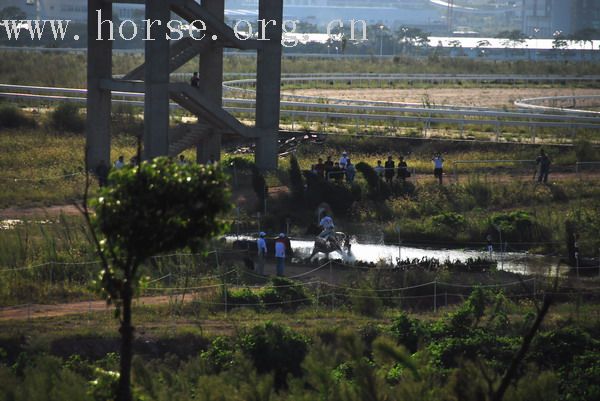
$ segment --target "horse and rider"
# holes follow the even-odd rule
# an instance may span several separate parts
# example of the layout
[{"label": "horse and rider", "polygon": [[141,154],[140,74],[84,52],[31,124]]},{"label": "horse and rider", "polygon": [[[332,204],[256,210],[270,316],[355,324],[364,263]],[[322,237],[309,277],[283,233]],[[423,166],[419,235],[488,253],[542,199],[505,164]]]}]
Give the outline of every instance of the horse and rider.
[{"label": "horse and rider", "polygon": [[344,247],[348,253],[350,250],[349,236],[348,238],[345,233],[335,231],[335,225],[331,216],[326,213],[324,217],[320,221],[319,226],[322,227],[322,230],[315,240],[314,247],[309,259],[311,259],[318,253],[329,254],[336,251],[343,255],[344,255]]}]

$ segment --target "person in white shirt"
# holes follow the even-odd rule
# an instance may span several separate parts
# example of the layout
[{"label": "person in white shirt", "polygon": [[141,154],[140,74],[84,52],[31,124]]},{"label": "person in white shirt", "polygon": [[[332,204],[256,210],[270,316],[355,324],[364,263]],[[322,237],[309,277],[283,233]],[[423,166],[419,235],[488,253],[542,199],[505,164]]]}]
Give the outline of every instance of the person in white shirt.
[{"label": "person in white shirt", "polygon": [[184,166],[182,165],[187,165],[188,163],[186,159],[185,161],[185,157],[183,154],[179,156],[179,159],[178,164]]},{"label": "person in white shirt", "polygon": [[262,232],[259,233],[259,238],[257,239],[258,257],[258,262],[256,268],[256,272],[261,275],[265,274],[264,273],[264,262],[267,252],[267,247],[265,239],[266,233]]},{"label": "person in white shirt", "polygon": [[277,276],[283,276],[284,272],[286,252],[286,236],[284,233],[280,233],[278,238],[275,242],[275,254],[277,262],[276,268],[277,272]]},{"label": "person in white shirt", "polygon": [[377,161],[377,165],[374,169],[374,170],[379,177],[383,177],[383,173],[385,170],[382,164],[381,160],[379,160]]},{"label": "person in white shirt", "polygon": [[443,173],[443,164],[444,160],[441,155],[441,153],[436,153],[432,159],[432,160],[434,164],[434,177],[438,179],[439,180],[439,184],[442,185]]},{"label": "person in white shirt", "polygon": [[343,152],[341,157],[339,161],[339,164],[342,169],[345,169],[348,163],[348,159],[347,152]]},{"label": "person in white shirt", "polygon": [[332,235],[333,235],[335,226],[333,220],[329,215],[325,215],[321,220],[319,224],[322,228],[323,226],[323,231],[317,236],[326,240]]},{"label": "person in white shirt", "polygon": [[124,167],[125,166],[124,157],[122,154],[118,159],[119,160],[115,161],[114,166],[115,169],[120,169]]}]

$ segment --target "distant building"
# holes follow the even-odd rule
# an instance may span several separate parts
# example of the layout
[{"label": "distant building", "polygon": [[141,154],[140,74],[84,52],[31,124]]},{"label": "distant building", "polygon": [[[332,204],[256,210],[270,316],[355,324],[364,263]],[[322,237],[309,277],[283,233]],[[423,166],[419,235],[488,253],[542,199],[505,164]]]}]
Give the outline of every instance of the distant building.
[{"label": "distant building", "polygon": [[527,36],[544,37],[552,37],[556,32],[560,32],[566,36],[574,33],[583,29],[590,28],[600,29],[600,0],[523,0],[523,26],[522,30]]}]

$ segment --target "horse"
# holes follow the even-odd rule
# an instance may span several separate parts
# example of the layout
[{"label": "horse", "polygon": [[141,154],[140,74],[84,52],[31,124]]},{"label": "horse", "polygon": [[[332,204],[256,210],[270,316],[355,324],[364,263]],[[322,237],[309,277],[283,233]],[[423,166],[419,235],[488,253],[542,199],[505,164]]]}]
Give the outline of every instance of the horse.
[{"label": "horse", "polygon": [[320,237],[316,238],[314,243],[313,250],[308,260],[312,260],[315,255],[319,253],[323,253],[327,255],[334,252],[339,252],[342,256],[346,256],[346,255],[343,249],[345,249],[348,254],[350,251],[350,246],[349,237],[345,233],[341,232],[337,232],[332,235],[326,240]]}]

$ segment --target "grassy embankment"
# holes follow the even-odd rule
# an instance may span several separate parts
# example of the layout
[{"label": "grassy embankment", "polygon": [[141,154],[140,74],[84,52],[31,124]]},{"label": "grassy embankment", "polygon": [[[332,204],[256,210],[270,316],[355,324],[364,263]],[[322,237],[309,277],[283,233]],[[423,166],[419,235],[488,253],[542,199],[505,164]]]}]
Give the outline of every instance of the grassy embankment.
[{"label": "grassy embankment", "polygon": [[[514,301],[502,294],[477,290],[462,305],[442,310],[437,313],[408,314],[392,309],[384,311],[371,309],[362,313],[340,310],[333,312],[312,307],[259,313],[246,309],[234,310],[227,314],[208,314],[201,303],[178,307],[143,307],[135,310],[137,340],[133,374],[134,395],[145,400],[189,399],[256,400],[356,400],[373,399],[402,400],[490,400],[535,319],[536,309],[531,300]],[[30,321],[12,321],[0,323],[0,378],[2,395],[13,399],[58,399],[104,400],[110,398],[118,363],[115,319],[108,313],[87,314]],[[595,303],[576,303],[554,304],[529,348],[520,370],[504,399],[508,401],[591,400],[600,395],[597,379],[599,318]]]}]

